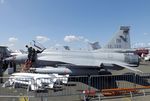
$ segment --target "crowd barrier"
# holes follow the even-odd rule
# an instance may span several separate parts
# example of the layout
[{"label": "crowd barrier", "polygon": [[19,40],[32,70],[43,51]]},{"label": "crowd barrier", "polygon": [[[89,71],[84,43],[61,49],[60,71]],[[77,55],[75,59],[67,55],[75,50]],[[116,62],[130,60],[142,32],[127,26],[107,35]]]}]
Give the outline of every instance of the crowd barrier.
[{"label": "crowd barrier", "polygon": [[[49,97],[62,96],[81,95],[87,96],[91,95],[93,96],[96,94],[103,96],[113,95],[129,93],[130,94],[131,92],[134,93],[138,92],[138,90],[146,90],[150,88],[150,74],[141,74],[127,73],[129,74],[119,75],[103,75],[83,76],[70,76],[68,79],[67,83],[64,83],[60,82],[63,79],[67,79],[65,78],[59,78],[60,80],[58,83],[58,81],[54,83],[54,86],[50,88],[46,88],[47,86],[46,82],[47,83],[49,83],[49,79],[42,79],[47,81],[41,81],[46,83],[41,86],[42,87],[46,89],[32,90],[31,88],[31,84],[35,85],[32,87],[37,87],[37,83],[39,82],[38,78],[35,82],[35,80],[30,80],[28,81],[32,81],[24,87],[24,85],[22,82],[26,83],[25,82],[29,83],[27,80],[27,78],[20,78],[16,79],[16,82],[11,86],[9,87],[4,87],[4,83],[9,80],[13,80],[15,78],[10,78],[6,77],[0,78],[1,79],[3,79],[3,83],[0,84],[0,98],[9,97],[29,97],[27,98],[36,97]],[[146,92],[147,91],[143,91],[144,96]],[[17,84],[18,81],[17,80],[19,80],[19,83]]]}]

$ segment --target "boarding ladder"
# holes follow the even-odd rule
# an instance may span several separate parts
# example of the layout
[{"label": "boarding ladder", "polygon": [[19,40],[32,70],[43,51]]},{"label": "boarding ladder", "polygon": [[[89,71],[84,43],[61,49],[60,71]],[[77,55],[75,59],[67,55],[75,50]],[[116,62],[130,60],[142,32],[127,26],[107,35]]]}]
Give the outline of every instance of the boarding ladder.
[{"label": "boarding ladder", "polygon": [[28,59],[22,67],[21,72],[28,72],[32,66],[32,61],[29,60]]}]

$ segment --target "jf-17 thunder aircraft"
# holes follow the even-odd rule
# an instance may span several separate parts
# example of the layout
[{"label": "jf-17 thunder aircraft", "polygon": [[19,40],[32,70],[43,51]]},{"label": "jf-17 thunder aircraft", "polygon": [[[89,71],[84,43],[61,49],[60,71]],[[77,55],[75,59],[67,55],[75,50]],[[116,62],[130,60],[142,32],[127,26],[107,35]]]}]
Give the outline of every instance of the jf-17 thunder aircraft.
[{"label": "jf-17 thunder aircraft", "polygon": [[[47,73],[51,74],[54,73],[62,75],[64,74],[75,75],[98,75],[102,73],[102,72],[106,72],[111,73],[112,71],[116,71],[124,69],[128,69],[134,72],[143,72],[139,70],[135,67],[138,67],[140,61],[138,55],[134,54],[131,48],[130,43],[130,37],[129,33],[130,27],[128,26],[121,26],[119,31],[106,46],[100,49],[94,50],[49,50],[37,45],[35,41],[33,45],[32,46],[35,50],[40,51],[37,55],[36,62],[36,66],[30,69],[33,71],[39,73]],[[26,59],[27,61],[28,56],[27,55],[29,54],[21,54],[14,57],[10,57],[5,59],[5,61],[14,61],[19,64],[20,63],[24,63]]]}]

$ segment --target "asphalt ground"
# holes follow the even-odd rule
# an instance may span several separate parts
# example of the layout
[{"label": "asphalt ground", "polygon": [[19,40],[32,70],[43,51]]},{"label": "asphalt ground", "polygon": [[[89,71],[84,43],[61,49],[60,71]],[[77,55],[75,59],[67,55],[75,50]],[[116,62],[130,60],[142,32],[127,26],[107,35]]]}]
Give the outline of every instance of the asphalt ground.
[{"label": "asphalt ground", "polygon": [[[0,101],[28,101],[27,97],[25,96],[30,96],[30,101],[82,101],[83,99],[84,94],[80,93],[83,91],[81,90],[87,89],[90,87],[86,84],[79,82],[70,82],[70,85],[64,86],[62,90],[55,91],[53,90],[48,90],[48,92],[29,92],[27,93],[26,89],[18,88],[19,89],[7,88],[2,88],[2,84],[0,84]],[[150,101],[150,96],[149,92],[150,90],[148,89],[146,89],[146,94],[144,97],[143,93],[136,95],[133,94],[133,97],[131,98],[130,94],[125,95],[121,96],[117,96],[107,97],[100,96],[101,98],[101,100],[98,99],[98,97],[95,97],[90,100],[95,101]],[[150,62],[142,62],[139,67],[135,67],[140,70],[144,73],[150,73]],[[126,70],[111,72],[115,75],[118,75],[123,74],[128,72],[132,72],[130,70],[124,69]],[[4,76],[8,77],[7,72]],[[97,96],[99,96],[99,93],[97,93]],[[3,80],[6,81],[6,79]]]}]

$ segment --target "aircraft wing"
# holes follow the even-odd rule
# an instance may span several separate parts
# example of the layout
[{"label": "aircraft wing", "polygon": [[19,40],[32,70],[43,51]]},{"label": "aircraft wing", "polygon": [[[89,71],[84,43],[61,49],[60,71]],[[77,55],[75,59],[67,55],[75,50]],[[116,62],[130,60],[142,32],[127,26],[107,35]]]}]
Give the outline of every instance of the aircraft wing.
[{"label": "aircraft wing", "polygon": [[[137,65],[131,64],[130,64],[123,62],[118,61],[106,60],[103,60],[99,61],[95,61],[95,63],[86,65],[85,63],[85,65],[81,64],[69,64],[65,63],[67,64],[63,64],[61,65],[67,68],[81,68],[90,69],[97,68],[98,69],[101,64],[104,64],[105,68],[107,68],[113,70],[122,70],[124,68],[131,70],[135,72],[141,72],[141,73],[143,72],[135,67]],[[59,67],[59,64],[58,65]]]},{"label": "aircraft wing", "polygon": [[[135,72],[141,72],[142,74],[142,71],[137,69],[136,67],[137,67],[136,63],[135,65],[133,64],[129,64],[125,62],[118,61],[106,60],[96,60],[95,62],[91,63],[87,64],[89,63],[85,63],[81,64],[83,63],[75,64],[71,64],[65,63],[67,64],[63,64],[61,65],[66,67],[67,68],[71,68],[69,67],[76,68],[83,68],[87,69],[87,68],[89,69],[92,68],[90,69],[97,68],[102,64],[106,64],[104,66],[107,68],[108,67],[113,70],[122,70],[124,68],[131,70]],[[59,64],[58,65],[59,67]]]},{"label": "aircraft wing", "polygon": [[[74,64],[63,62],[59,62],[61,61],[53,63],[58,66],[56,67],[64,67],[69,69],[70,68],[77,68],[84,69],[82,68],[88,69],[92,69],[94,68],[97,69],[95,68],[99,69],[99,66],[102,64],[104,64],[105,68],[107,68],[111,70],[121,70],[125,68],[131,70],[135,72],[141,72],[142,74],[142,71],[137,69],[135,66],[137,65],[130,64],[123,62],[117,61],[107,60],[103,60],[99,61],[100,60],[96,61],[93,63],[88,63],[90,64],[86,63],[82,63],[76,64],[74,62]],[[56,68],[54,69],[52,69],[52,71],[56,69],[58,69]],[[57,70],[60,71],[62,70]],[[49,62],[48,60],[47,62]]]},{"label": "aircraft wing", "polygon": [[104,61],[100,63],[103,64],[107,64],[114,65],[114,67],[110,67],[113,68],[115,68],[115,66],[119,66],[118,68],[121,68],[119,69],[124,68],[131,70],[135,72],[139,72],[143,73],[141,70],[137,69],[136,69],[135,65],[129,64],[124,62],[114,61]]}]

